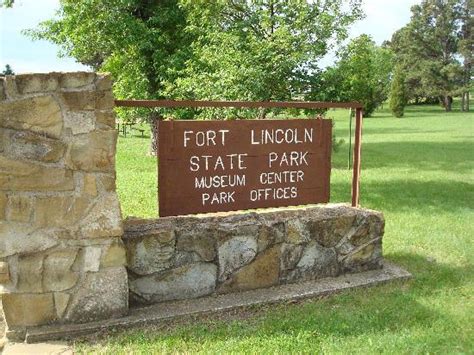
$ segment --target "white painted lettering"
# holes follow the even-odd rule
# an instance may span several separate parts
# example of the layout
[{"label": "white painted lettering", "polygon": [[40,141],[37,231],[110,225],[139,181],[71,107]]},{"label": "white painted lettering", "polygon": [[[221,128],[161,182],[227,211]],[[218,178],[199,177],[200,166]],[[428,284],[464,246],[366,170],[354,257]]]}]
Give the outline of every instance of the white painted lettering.
[{"label": "white painted lettering", "polygon": [[287,152],[283,153],[280,159],[280,168],[283,165],[289,166],[288,157],[287,153],[285,153]]},{"label": "white painted lettering", "polygon": [[215,171],[219,168],[218,167],[223,171],[225,170],[225,167],[221,156],[218,156],[215,163],[214,167],[214,171]]},{"label": "white painted lettering", "polygon": [[207,176],[195,177],[194,182],[195,180],[194,187],[197,189],[224,188],[226,187],[245,186],[246,184],[246,175],[216,175],[214,176]]},{"label": "white painted lettering", "polygon": [[292,151],[290,152],[284,152],[280,154],[273,152],[269,153],[268,157],[269,161],[269,165],[270,169],[277,161],[280,167],[285,166],[300,166],[304,165],[309,166],[307,159],[308,151],[303,152],[299,151]]},{"label": "white painted lettering", "polygon": [[215,146],[216,144],[215,140],[216,136],[216,132],[212,130],[210,130],[206,132],[207,138],[207,146],[210,146],[211,144]]},{"label": "white painted lettering", "polygon": [[195,172],[199,170],[199,157],[195,156],[191,156],[190,161],[190,170],[194,172]]},{"label": "white painted lettering", "polygon": [[[277,129],[275,132],[275,141],[278,145],[279,144],[283,143],[285,134],[283,130],[281,129]],[[280,138],[278,138],[278,134],[280,133]]]},{"label": "white painted lettering", "polygon": [[240,154],[230,154],[219,156],[206,155],[194,156],[190,157],[190,170],[194,172],[203,169],[206,171],[212,170],[215,171],[219,170],[224,171],[228,169],[231,170],[243,170],[248,168],[245,164],[245,157],[249,154],[243,153]]},{"label": "white painted lettering", "polygon": [[296,183],[304,181],[304,172],[300,170],[294,171],[288,170],[278,172],[264,172],[260,174],[259,179],[260,183],[263,185],[281,184],[282,183],[286,184],[291,183]]},{"label": "white painted lettering", "polygon": [[187,142],[191,140],[190,139],[187,135],[193,133],[193,131],[184,131],[184,135],[183,133],[184,139],[184,143],[183,141],[184,147],[187,147]]},{"label": "white painted lettering", "polygon": [[293,166],[298,166],[298,159],[300,155],[299,156],[299,152],[293,151],[290,154],[290,165]]},{"label": "white painted lettering", "polygon": [[250,141],[252,145],[267,144],[294,144],[313,143],[313,128],[309,129],[305,127],[304,132],[297,128],[293,128],[283,129],[280,128],[276,129],[263,129],[259,131],[255,130],[251,130],[250,137]]},{"label": "white painted lettering", "polygon": [[206,142],[206,136],[204,132],[202,131],[198,131],[200,132],[197,132],[195,137],[196,145],[202,147],[200,146],[204,146]]},{"label": "white painted lettering", "polygon": [[183,146],[186,147],[192,145],[200,147],[207,146],[215,146],[219,145],[225,146],[226,140],[226,134],[229,133],[229,130],[222,129],[217,131],[213,130],[199,131],[195,132],[191,130],[187,130],[183,132]]},{"label": "white painted lettering", "polygon": [[230,165],[230,169],[233,170],[234,168],[234,157],[236,157],[239,155],[237,154],[228,154],[230,155],[226,155],[231,159],[229,161]]},{"label": "white painted lettering", "polygon": [[260,144],[260,142],[255,140],[255,132],[252,128],[251,133],[251,144],[253,145]]},{"label": "white painted lettering", "polygon": [[274,152],[270,152],[272,153],[269,153],[269,165],[270,169],[272,167],[272,163],[276,161],[278,158],[278,154]]},{"label": "white painted lettering", "polygon": [[258,197],[257,195],[257,191],[255,190],[251,190],[250,193],[250,200],[253,202],[257,201]]},{"label": "white painted lettering", "polygon": [[229,130],[226,130],[222,129],[217,132],[221,133],[221,142],[222,146],[225,146],[225,134],[229,132]]},{"label": "white painted lettering", "polygon": [[203,193],[202,196],[202,203],[203,205],[210,204],[208,205],[221,204],[234,203],[235,201],[235,191],[228,192],[224,192],[222,191],[218,193],[217,192],[212,194],[212,197],[211,195],[207,193]]},{"label": "white painted lettering", "polygon": [[243,157],[247,156],[249,154],[243,153],[245,154],[239,154],[238,157],[238,165],[240,170],[246,169],[247,168],[244,164]]},{"label": "white painted lettering", "polygon": [[204,159],[205,163],[205,170],[208,171],[209,169],[209,159],[213,157],[214,156],[206,155],[205,155],[200,156]]},{"label": "white painted lettering", "polygon": [[311,142],[312,144],[313,140],[313,128],[309,129],[305,128],[305,132],[304,139],[305,142]]},{"label": "white painted lettering", "polygon": [[270,188],[258,189],[250,190],[250,200],[253,202],[264,200],[262,201],[273,200],[283,200],[287,199],[296,198],[298,194],[297,186],[288,187]]},{"label": "white painted lettering", "polygon": [[306,153],[305,151],[303,155],[303,152],[300,152],[300,160],[299,164],[300,166],[303,165],[303,161],[307,167],[308,165],[308,163],[306,159],[306,155],[308,154],[307,150]]}]

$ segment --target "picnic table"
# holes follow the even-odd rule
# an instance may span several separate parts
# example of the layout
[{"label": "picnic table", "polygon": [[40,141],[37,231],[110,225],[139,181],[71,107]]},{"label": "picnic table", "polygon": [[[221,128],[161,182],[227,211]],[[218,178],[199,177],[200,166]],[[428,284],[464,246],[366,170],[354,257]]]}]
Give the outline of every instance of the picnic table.
[{"label": "picnic table", "polygon": [[144,136],[145,129],[137,127],[135,127],[135,123],[121,123],[123,124],[117,123],[117,128],[118,132],[122,132],[123,136],[126,137],[127,135],[127,125],[128,127],[129,132],[130,131],[134,130],[140,132],[142,139]]}]

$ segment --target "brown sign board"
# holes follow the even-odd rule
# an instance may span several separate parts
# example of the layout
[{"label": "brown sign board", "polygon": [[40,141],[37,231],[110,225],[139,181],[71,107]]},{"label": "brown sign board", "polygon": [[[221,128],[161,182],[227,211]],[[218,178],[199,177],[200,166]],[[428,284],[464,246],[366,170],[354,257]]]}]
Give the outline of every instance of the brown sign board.
[{"label": "brown sign board", "polygon": [[159,121],[159,157],[158,161],[159,213],[160,217],[189,214],[299,205],[329,202],[330,190],[332,127],[332,120],[314,119],[292,119],[288,120],[244,120],[222,121]]}]

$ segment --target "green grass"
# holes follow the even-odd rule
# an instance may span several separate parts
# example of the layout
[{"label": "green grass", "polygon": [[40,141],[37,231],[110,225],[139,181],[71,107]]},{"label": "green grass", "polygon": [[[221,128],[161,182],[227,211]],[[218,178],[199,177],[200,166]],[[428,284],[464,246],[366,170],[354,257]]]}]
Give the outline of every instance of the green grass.
[{"label": "green grass", "polygon": [[[435,106],[412,107],[407,108],[406,116],[401,119],[393,118],[383,109],[364,121],[362,159],[361,204],[365,207],[383,211],[386,219],[384,242],[384,256],[410,271],[414,276],[412,281],[353,291],[328,298],[293,304],[256,308],[239,315],[220,318],[212,317],[168,327],[128,331],[101,338],[94,344],[76,344],[76,351],[118,354],[140,354],[185,352],[222,353],[381,353],[474,353],[474,141],[474,113],[454,112],[447,114]],[[120,138],[117,158],[118,189],[125,215],[156,216],[156,166],[153,158],[146,157],[148,139]],[[333,157],[331,195],[334,202],[350,200],[351,171],[347,170],[348,115],[346,111],[332,111],[328,113],[335,118],[337,136],[347,141]]]}]

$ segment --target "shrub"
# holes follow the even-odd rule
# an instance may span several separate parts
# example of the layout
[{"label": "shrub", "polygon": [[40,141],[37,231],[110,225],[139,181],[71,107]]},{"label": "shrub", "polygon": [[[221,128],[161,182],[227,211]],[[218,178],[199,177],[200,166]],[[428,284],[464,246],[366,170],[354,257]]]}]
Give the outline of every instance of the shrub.
[{"label": "shrub", "polygon": [[404,109],[407,103],[407,98],[405,86],[405,77],[400,68],[396,68],[392,79],[390,97],[390,108],[394,116],[399,118],[404,116]]}]

